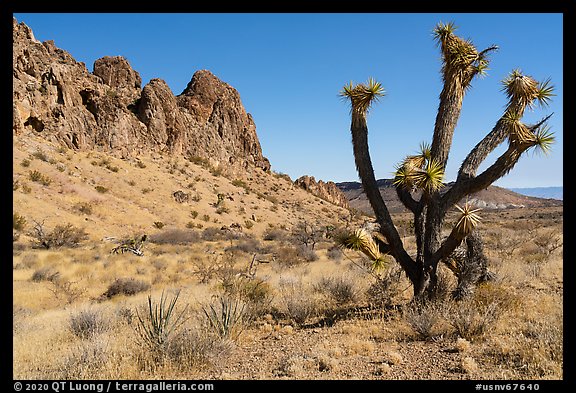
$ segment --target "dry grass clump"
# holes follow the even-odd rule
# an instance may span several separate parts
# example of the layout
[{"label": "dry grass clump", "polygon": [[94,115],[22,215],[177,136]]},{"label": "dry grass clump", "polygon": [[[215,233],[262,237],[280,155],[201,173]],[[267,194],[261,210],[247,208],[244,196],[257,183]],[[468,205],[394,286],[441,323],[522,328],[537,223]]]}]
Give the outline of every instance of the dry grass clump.
[{"label": "dry grass clump", "polygon": [[494,327],[496,322],[501,315],[499,307],[497,302],[492,302],[488,304],[480,304],[472,299],[467,299],[453,304],[449,312],[448,321],[458,335],[468,340],[472,340],[483,337],[485,333]]},{"label": "dry grass clump", "polygon": [[485,359],[499,367],[506,366],[510,378],[530,378],[561,379],[563,372],[563,333],[562,318],[552,318],[544,320],[529,320],[519,329],[504,335],[493,334],[488,337],[484,352]]},{"label": "dry grass clump", "polygon": [[111,355],[109,349],[107,341],[104,337],[98,337],[92,339],[80,341],[74,345],[65,353],[63,358],[56,365],[54,370],[45,370],[46,376],[45,378],[69,380],[93,379],[97,376],[101,374],[102,370],[106,368],[111,359]]},{"label": "dry grass clump", "polygon": [[276,257],[276,265],[280,268],[289,268],[297,266],[302,264],[306,262],[312,262],[318,260],[318,256],[315,251],[311,249],[304,246],[300,246],[284,245],[286,246],[281,246],[275,249],[274,253]]},{"label": "dry grass clump", "polygon": [[360,299],[360,291],[356,279],[349,275],[343,275],[335,276],[331,276],[321,277],[313,286],[314,290],[319,293],[326,295],[329,301],[333,302],[336,306],[340,306],[357,303]]},{"label": "dry grass clump", "polygon": [[84,309],[71,314],[69,320],[69,327],[71,332],[76,336],[82,339],[90,338],[107,330],[109,326],[101,311],[92,309]]},{"label": "dry grass clump", "polygon": [[410,325],[417,334],[420,339],[425,340],[430,340],[444,332],[438,329],[443,317],[443,313],[444,303],[429,301],[424,303],[416,302],[411,303],[402,309],[402,316]]},{"label": "dry grass clump", "polygon": [[325,305],[322,301],[322,297],[315,293],[311,287],[303,284],[301,281],[285,280],[280,283],[278,298],[279,302],[278,306],[280,312],[292,321],[297,325],[302,325],[311,319],[322,315],[323,310]]}]

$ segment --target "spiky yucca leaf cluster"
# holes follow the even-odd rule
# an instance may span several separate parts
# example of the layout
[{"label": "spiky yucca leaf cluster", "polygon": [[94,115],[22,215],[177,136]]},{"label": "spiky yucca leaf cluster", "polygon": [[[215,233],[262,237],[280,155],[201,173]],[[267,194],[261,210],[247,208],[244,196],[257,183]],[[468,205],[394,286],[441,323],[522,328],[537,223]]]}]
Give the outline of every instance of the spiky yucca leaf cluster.
[{"label": "spiky yucca leaf cluster", "polygon": [[529,127],[521,121],[526,108],[532,108],[537,101],[542,107],[548,105],[553,95],[554,88],[548,79],[540,83],[530,76],[524,74],[518,69],[514,69],[502,82],[502,89],[507,96],[508,100],[507,108],[502,120],[507,130],[510,144],[516,146],[523,147],[529,147],[536,146],[546,153],[550,150],[550,146],[554,141],[553,133],[551,133],[546,125],[535,127]]},{"label": "spiky yucca leaf cluster", "polygon": [[472,209],[467,201],[463,208],[457,205],[454,206],[461,212],[460,217],[455,226],[454,230],[462,237],[464,237],[471,233],[474,228],[481,222],[481,218],[476,212],[480,211],[480,208]]},{"label": "spiky yucca leaf cluster", "polygon": [[521,70],[515,68],[502,82],[502,89],[506,94],[508,98],[508,109],[516,112],[520,115],[523,114],[525,108],[533,108],[535,100],[542,106],[547,106],[553,95],[554,87],[551,83],[550,79],[540,82],[536,81],[533,77],[523,74]]},{"label": "spiky yucca leaf cluster", "polygon": [[373,78],[369,78],[367,83],[361,83],[354,85],[351,81],[348,85],[344,86],[342,91],[340,92],[340,96],[350,99],[352,111],[365,115],[373,104],[378,101],[379,98],[385,95],[385,91],[380,82],[375,81]]},{"label": "spiky yucca leaf cluster", "polygon": [[441,48],[443,57],[442,73],[445,81],[458,81],[463,88],[467,88],[474,76],[478,74],[484,75],[488,68],[489,62],[486,56],[489,52],[498,48],[494,45],[478,53],[478,51],[470,40],[465,40],[455,35],[456,26],[451,22],[449,23],[439,23],[433,31],[434,37]]},{"label": "spiky yucca leaf cluster", "polygon": [[437,191],[443,187],[444,171],[441,165],[435,160],[431,159],[431,154],[430,145],[426,143],[421,143],[419,154],[408,156],[397,168],[393,183],[395,186],[407,189],[421,189],[429,193]]},{"label": "spiky yucca leaf cluster", "polygon": [[346,231],[340,233],[336,236],[334,238],[337,244],[341,247],[356,251],[359,251],[365,254],[372,262],[372,268],[377,271],[384,267],[386,260],[386,254],[381,253],[378,246],[371,235],[365,229],[358,229],[351,232]]}]

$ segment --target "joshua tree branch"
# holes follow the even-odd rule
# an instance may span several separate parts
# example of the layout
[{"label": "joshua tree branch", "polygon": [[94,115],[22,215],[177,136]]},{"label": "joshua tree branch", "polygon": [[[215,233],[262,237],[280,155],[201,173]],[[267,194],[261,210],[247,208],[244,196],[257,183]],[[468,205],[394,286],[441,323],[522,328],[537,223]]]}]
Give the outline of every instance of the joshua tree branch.
[{"label": "joshua tree branch", "polygon": [[508,149],[493,164],[477,177],[461,178],[453,185],[451,189],[444,194],[441,199],[442,206],[445,211],[466,196],[479,191],[485,189],[497,180],[507,174],[516,164],[524,151],[531,146],[527,145],[510,145]]},{"label": "joshua tree branch", "polygon": [[415,214],[419,208],[419,203],[412,196],[410,192],[406,189],[400,186],[396,186],[396,192],[399,199],[408,210]]},{"label": "joshua tree branch", "polygon": [[399,235],[377,185],[369,152],[368,141],[368,129],[366,121],[365,114],[353,110],[352,117],[351,131],[355,161],[358,173],[362,183],[364,191],[376,216],[377,221],[380,226],[380,232],[386,239],[390,248],[390,252],[403,268],[411,280],[417,280],[419,273],[415,263],[403,247],[402,241]]}]

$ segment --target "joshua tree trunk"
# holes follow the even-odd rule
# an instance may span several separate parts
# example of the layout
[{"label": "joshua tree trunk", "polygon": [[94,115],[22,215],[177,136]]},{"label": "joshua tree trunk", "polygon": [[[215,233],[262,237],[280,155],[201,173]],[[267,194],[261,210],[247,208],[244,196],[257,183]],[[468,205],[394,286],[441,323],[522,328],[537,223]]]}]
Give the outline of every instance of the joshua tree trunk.
[{"label": "joshua tree trunk", "polygon": [[[346,85],[340,94],[351,101],[351,134],[356,167],[366,195],[375,214],[380,234],[376,240],[380,252],[389,254],[400,264],[413,286],[415,299],[435,293],[438,265],[442,260],[458,277],[458,286],[453,293],[456,298],[462,298],[471,292],[475,284],[493,277],[488,270],[488,260],[484,253],[482,239],[476,228],[481,219],[467,202],[463,207],[456,205],[461,214],[449,235],[443,237],[442,230],[446,214],[462,199],[473,193],[486,188],[511,170],[525,151],[536,146],[547,152],[554,139],[546,124],[550,115],[534,126],[525,125],[521,120],[525,109],[536,101],[546,105],[552,95],[553,88],[548,81],[541,83],[515,70],[502,82],[509,101],[505,112],[493,128],[468,155],[462,164],[455,183],[447,190],[443,178],[454,134],[465,94],[475,76],[484,72],[488,64],[486,56],[495,46],[478,52],[472,43],[454,35],[454,26],[439,24],[435,30],[435,36],[440,46],[443,57],[442,73],[444,84],[440,99],[431,145],[423,143],[419,154],[407,157],[397,168],[394,182],[399,199],[413,215],[417,251],[414,257],[406,251],[386,205],[379,192],[369,151],[367,114],[373,103],[385,94],[381,84],[371,79],[366,84]],[[509,148],[485,171],[476,176],[478,168],[488,155],[508,138]],[[367,243],[361,239],[356,242],[349,239],[342,243],[360,248]],[[420,191],[418,200],[413,195],[413,191]],[[366,255],[380,255],[372,251]]]}]

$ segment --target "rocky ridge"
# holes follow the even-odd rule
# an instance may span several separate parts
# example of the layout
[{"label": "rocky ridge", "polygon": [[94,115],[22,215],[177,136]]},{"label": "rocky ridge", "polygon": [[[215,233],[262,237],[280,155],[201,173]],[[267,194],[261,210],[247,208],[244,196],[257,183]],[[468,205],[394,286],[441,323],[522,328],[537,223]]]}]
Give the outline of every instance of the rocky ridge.
[{"label": "rocky ridge", "polygon": [[294,184],[300,187],[316,196],[342,208],[349,209],[349,204],[346,195],[339,189],[335,183],[331,181],[325,182],[321,180],[317,181],[313,176],[304,175],[294,181]]},{"label": "rocky ridge", "polygon": [[[519,208],[547,207],[552,206],[562,206],[563,202],[559,200],[547,199],[525,196],[497,186],[489,186],[488,188],[473,194],[468,198],[468,203],[476,207],[489,210]],[[360,182],[342,182],[336,184],[340,191],[345,195],[349,202],[350,207],[368,214],[373,214],[371,207]],[[390,212],[395,213],[402,213],[408,211],[402,204],[397,196],[395,188],[391,179],[379,179],[377,182],[380,192]],[[452,183],[447,183],[446,190],[450,187]]]},{"label": "rocky ridge", "polygon": [[89,72],[84,63],[78,62],[66,51],[56,47],[53,41],[38,42],[28,26],[13,18],[13,135],[32,132],[52,141],[76,150],[99,150],[125,158],[136,156],[145,150],[208,159],[213,166],[225,165],[232,169],[243,170],[251,166],[270,171],[270,162],[263,155],[252,116],[246,111],[236,90],[206,70],[197,71],[184,91],[176,97],[163,79],[153,79],[143,87],[141,77],[123,56],[104,57],[94,61],[93,72]]}]

